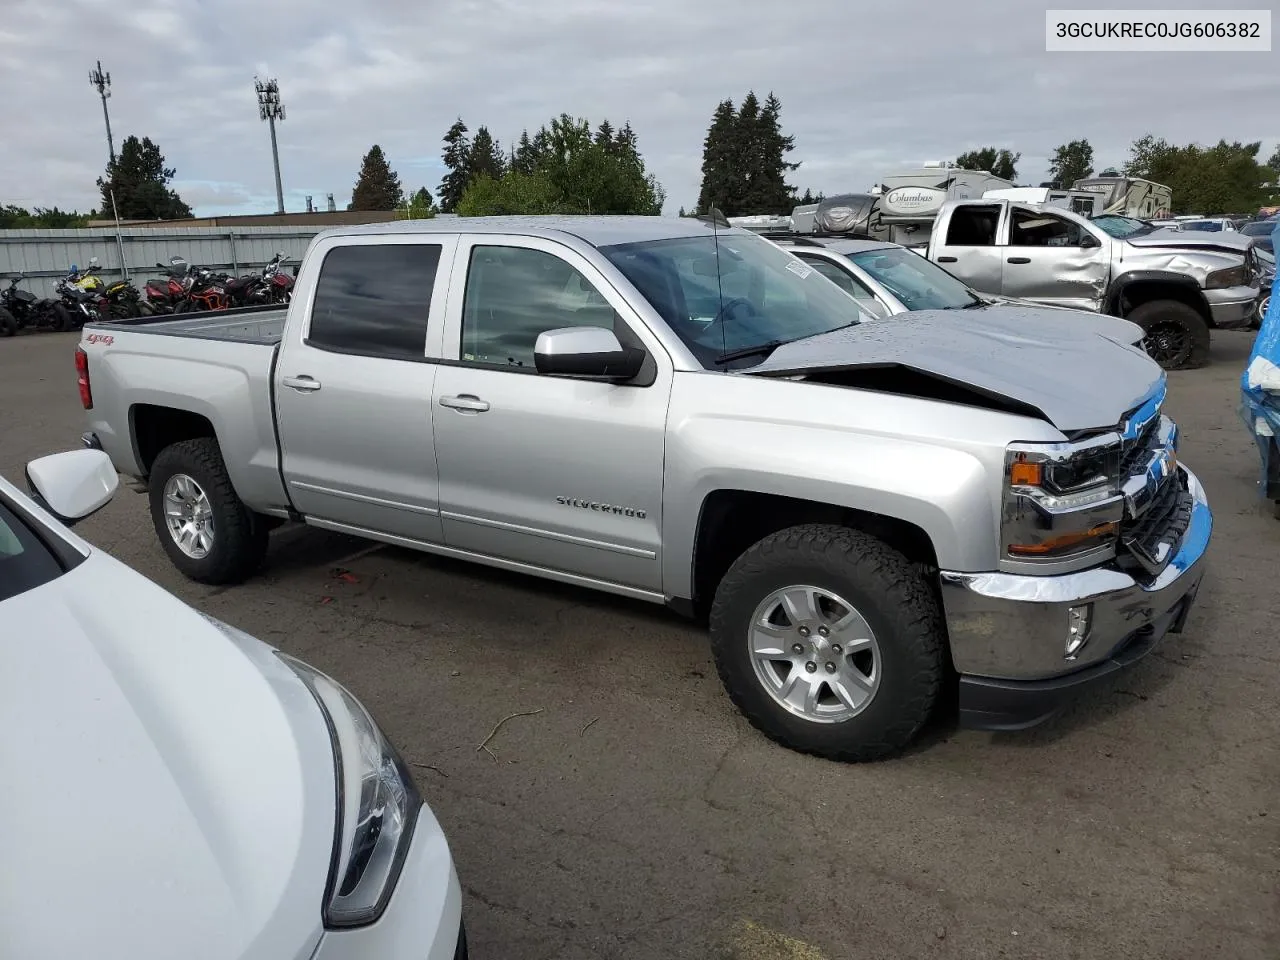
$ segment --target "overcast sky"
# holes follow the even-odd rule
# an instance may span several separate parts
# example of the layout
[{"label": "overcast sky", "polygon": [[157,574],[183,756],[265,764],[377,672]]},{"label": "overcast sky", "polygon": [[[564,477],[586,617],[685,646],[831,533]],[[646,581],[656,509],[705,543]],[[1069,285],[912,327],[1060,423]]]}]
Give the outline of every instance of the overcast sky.
[{"label": "overcast sky", "polygon": [[288,118],[278,127],[286,207],[301,210],[309,193],[321,209],[327,192],[344,208],[363,153],[379,142],[407,190],[439,183],[441,136],[459,114],[473,130],[484,123],[502,143],[562,112],[634,125],[645,161],[667,190],[669,212],[697,201],[702,140],[716,103],[754,90],[780,96],[784,129],[796,137],[794,184],[830,193],[862,190],[905,163],[945,158],[989,143],[1022,152],[1019,181],[1038,184],[1054,146],[1080,136],[1092,141],[1098,168],[1124,163],[1130,141],[1147,132],[1175,141],[1263,140],[1265,160],[1280,138],[1280,54],[1045,53],[1044,6],[1019,0],[903,4],[852,0],[607,0],[361,0],[5,0],[0,6],[0,90],[5,91],[6,133],[0,140],[0,203],[86,209],[96,206],[107,153],[100,106],[87,74],[99,57],[112,78],[111,119],[117,145],[130,133],[154,138],[177,173],[174,185],[197,214],[271,212],[275,206],[268,130],[257,116],[253,75],[277,77]]}]

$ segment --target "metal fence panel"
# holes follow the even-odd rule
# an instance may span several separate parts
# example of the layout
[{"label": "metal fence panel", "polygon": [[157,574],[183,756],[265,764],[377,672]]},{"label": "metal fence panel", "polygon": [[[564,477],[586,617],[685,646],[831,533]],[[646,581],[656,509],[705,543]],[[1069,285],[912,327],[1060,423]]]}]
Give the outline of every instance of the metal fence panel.
[{"label": "metal fence panel", "polygon": [[0,277],[6,279],[21,271],[28,276],[20,285],[41,297],[52,297],[57,279],[65,275],[73,263],[83,268],[96,255],[104,278],[117,278],[125,274],[121,269],[121,246],[129,275],[140,289],[147,278],[161,275],[155,264],[166,263],[172,256],[181,256],[194,264],[239,274],[261,267],[279,251],[287,253],[289,265],[296,266],[312,238],[322,227],[237,227],[123,228],[118,242],[115,232],[101,228],[62,230],[0,230]]}]

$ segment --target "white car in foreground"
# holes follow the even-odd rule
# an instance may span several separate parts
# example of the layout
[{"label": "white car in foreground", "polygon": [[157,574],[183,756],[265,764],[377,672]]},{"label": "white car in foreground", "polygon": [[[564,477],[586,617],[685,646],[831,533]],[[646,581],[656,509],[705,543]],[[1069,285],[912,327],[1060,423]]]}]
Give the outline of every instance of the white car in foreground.
[{"label": "white car in foreground", "polygon": [[445,836],[402,762],[365,709],[334,680],[228,625],[205,616],[65,529],[107,503],[118,478],[104,452],[83,450],[42,458],[27,465],[34,500],[0,478],[0,742],[5,784],[0,793],[0,842],[5,854],[0,926],[3,956],[207,960],[452,960],[467,954],[461,924],[461,892]]}]

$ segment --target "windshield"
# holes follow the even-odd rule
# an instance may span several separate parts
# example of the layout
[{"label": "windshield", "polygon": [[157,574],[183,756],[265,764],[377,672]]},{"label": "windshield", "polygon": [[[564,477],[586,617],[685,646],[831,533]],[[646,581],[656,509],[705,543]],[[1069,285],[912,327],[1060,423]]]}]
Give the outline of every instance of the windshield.
[{"label": "windshield", "polygon": [[1135,219],[1118,215],[1106,214],[1092,218],[1090,222],[1097,226],[1112,237],[1119,238],[1146,234],[1155,231],[1152,226],[1142,221]]},{"label": "windshield", "polygon": [[911,311],[937,309],[960,309],[972,306],[982,300],[963,283],[941,268],[917,254],[899,246],[848,254],[849,259],[864,270],[885,287]]},{"label": "windshield", "polygon": [[706,235],[606,246],[599,250],[622,272],[705,367],[715,368],[725,355],[760,346],[804,338],[871,319],[849,295],[809,265],[761,237],[737,232],[719,234],[718,240],[709,228]]},{"label": "windshield", "polygon": [[0,603],[49,582],[62,574],[64,570],[56,557],[19,517],[0,501]]}]

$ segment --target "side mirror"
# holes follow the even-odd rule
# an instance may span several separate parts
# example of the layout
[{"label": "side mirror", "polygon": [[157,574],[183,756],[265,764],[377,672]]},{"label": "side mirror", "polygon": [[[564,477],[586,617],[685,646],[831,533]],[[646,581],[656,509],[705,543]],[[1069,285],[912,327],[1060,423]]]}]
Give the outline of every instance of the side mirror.
[{"label": "side mirror", "polygon": [[632,347],[623,347],[612,330],[599,327],[571,327],[545,331],[539,334],[535,346],[535,366],[539,373],[572,377],[597,378],[624,381],[634,378],[640,373],[646,356],[643,350]]},{"label": "side mirror", "polygon": [[65,452],[36,459],[27,464],[26,473],[32,499],[67,526],[71,526],[105,506],[112,498],[118,487],[118,475],[108,455],[102,450],[85,449]]},{"label": "side mirror", "polygon": [[1101,246],[1100,241],[1092,235],[1086,233],[1082,238],[1079,246],[1083,249],[1098,248]]}]

